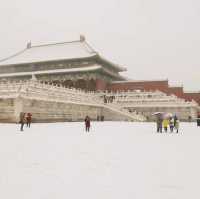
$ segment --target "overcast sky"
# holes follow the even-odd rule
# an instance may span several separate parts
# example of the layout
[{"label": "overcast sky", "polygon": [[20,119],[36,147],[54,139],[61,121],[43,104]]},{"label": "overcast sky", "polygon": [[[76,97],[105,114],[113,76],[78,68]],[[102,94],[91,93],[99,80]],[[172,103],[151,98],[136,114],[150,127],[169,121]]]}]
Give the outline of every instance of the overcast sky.
[{"label": "overcast sky", "polygon": [[170,85],[184,85],[185,90],[200,90],[200,0],[97,0],[20,0],[0,0],[0,59],[10,55],[24,48],[27,42],[31,40],[33,45],[44,43],[64,41],[77,40],[80,34],[85,35],[87,40],[93,47],[97,51],[107,59],[123,66],[127,67],[128,71],[122,74],[134,80],[165,79],[169,79]]}]

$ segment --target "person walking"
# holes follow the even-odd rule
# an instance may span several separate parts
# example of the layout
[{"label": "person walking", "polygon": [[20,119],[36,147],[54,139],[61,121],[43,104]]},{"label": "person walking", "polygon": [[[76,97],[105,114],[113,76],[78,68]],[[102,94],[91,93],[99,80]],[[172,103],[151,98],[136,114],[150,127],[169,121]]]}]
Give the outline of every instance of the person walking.
[{"label": "person walking", "polygon": [[200,126],[200,112],[198,112],[197,117],[197,126]]},{"label": "person walking", "polygon": [[90,120],[89,116],[86,116],[85,121],[85,126],[86,132],[89,132],[90,128]]},{"label": "person walking", "polygon": [[179,120],[177,118],[175,128],[176,129],[176,133],[180,132],[179,131],[179,128],[180,124]]},{"label": "person walking", "polygon": [[164,131],[167,132],[169,123],[169,120],[165,118],[163,121],[163,123]]},{"label": "person walking", "polygon": [[20,127],[20,131],[23,131],[23,129],[25,121],[25,114],[26,113],[22,112],[20,114],[20,122],[21,126]]},{"label": "person walking", "polygon": [[172,133],[174,128],[174,120],[172,116],[169,121],[170,132]]},{"label": "person walking", "polygon": [[175,113],[174,118],[174,128],[176,126],[176,122],[178,119],[177,115]]},{"label": "person walking", "polygon": [[162,123],[163,121],[161,117],[158,117],[156,121],[157,127],[157,133],[162,133]]},{"label": "person walking", "polygon": [[32,119],[32,114],[31,113],[27,113],[26,119],[27,125],[27,127],[31,128],[30,127]]}]

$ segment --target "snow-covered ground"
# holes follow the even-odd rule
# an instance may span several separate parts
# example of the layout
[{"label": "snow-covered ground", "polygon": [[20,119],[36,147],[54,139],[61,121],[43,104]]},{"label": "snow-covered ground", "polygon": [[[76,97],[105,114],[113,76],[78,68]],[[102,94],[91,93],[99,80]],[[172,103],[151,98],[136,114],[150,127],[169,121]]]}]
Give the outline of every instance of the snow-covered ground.
[{"label": "snow-covered ground", "polygon": [[193,123],[181,123],[180,134],[157,134],[155,131],[155,124],[151,123],[105,122],[92,122],[92,131],[88,134],[85,133],[83,123],[33,124],[30,129],[25,128],[24,132],[19,132],[19,125],[13,124],[0,124],[0,198],[6,199],[102,199],[200,199],[200,129]]}]

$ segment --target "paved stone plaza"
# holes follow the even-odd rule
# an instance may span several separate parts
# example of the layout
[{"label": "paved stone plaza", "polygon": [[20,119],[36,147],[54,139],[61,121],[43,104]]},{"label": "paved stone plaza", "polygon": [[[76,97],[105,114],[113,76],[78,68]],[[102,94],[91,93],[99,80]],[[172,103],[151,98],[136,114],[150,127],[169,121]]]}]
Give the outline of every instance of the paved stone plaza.
[{"label": "paved stone plaza", "polygon": [[180,199],[199,199],[200,159],[197,154],[200,149],[199,141],[200,137],[200,129],[196,127],[196,123],[181,123],[180,128],[180,134],[157,134],[155,131],[155,123],[105,122],[92,122],[92,128],[89,134],[85,133],[83,123],[74,122],[70,123],[33,124],[31,128],[26,130],[22,134],[19,130],[19,125],[13,124],[0,124],[0,154],[1,158],[0,171],[0,198],[11,199],[9,198],[32,199],[38,198],[43,199],[64,199],[68,198],[73,199],[85,198],[90,199],[119,199],[123,198],[130,199]]}]

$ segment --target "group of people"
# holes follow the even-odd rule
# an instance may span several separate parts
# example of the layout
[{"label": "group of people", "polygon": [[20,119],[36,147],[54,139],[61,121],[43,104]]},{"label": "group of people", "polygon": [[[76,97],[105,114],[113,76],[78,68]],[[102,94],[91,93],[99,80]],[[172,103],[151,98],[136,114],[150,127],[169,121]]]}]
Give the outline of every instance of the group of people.
[{"label": "group of people", "polygon": [[98,114],[97,119],[97,121],[104,121],[104,116],[103,115],[99,116]]},{"label": "group of people", "polygon": [[20,115],[20,122],[18,123],[22,124],[20,126],[20,131],[23,131],[24,124],[26,123],[27,127],[31,128],[30,127],[32,119],[32,114],[31,113],[27,113],[21,112]]},{"label": "group of people", "polygon": [[115,96],[108,96],[104,95],[103,97],[104,99],[104,103],[111,103],[115,100]]},{"label": "group of people", "polygon": [[[25,130],[22,128],[24,128],[24,124],[26,124],[26,126],[30,128],[30,127],[32,120],[32,115],[31,113],[27,113],[21,112],[20,115],[20,122],[19,120],[20,126],[20,131],[21,131]],[[90,130],[90,125],[91,127],[90,122],[90,118],[91,117],[87,116],[85,118],[85,128],[86,132],[89,132]]]},{"label": "group of people", "polygon": [[[162,116],[157,117],[156,124],[157,122],[157,131],[158,133],[162,133],[164,129],[164,132],[168,132],[168,128],[171,133],[175,132],[173,131],[175,130],[177,134],[179,131],[179,123],[180,123],[178,118],[175,114],[173,117],[166,118],[160,117]],[[20,115],[20,131],[23,131],[24,125],[25,123],[26,125],[29,129],[32,121],[32,115],[31,113],[27,113],[21,112]],[[91,121],[89,116],[86,116],[85,119],[85,128],[86,132],[89,132],[90,130],[91,125]],[[200,112],[197,117],[197,126],[200,126]],[[98,116],[97,122],[100,118],[101,119],[102,122],[104,120],[104,116],[103,118],[101,118]]]},{"label": "group of people", "polygon": [[180,132],[179,131],[179,123],[180,123],[178,118],[175,114],[175,116],[167,118],[158,117],[157,120],[157,131],[158,133],[162,133],[164,128],[164,132],[168,132],[168,127],[171,133],[173,133],[175,129],[176,133]]}]

